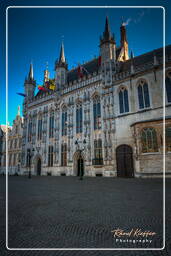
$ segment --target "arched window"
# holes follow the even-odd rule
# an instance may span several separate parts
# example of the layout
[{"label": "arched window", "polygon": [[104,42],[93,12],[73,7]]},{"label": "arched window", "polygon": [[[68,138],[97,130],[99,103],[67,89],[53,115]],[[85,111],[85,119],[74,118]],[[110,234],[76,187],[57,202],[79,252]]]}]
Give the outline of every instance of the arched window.
[{"label": "arched window", "polygon": [[143,153],[152,152],[157,152],[158,150],[157,136],[156,132],[154,128],[144,128],[141,133],[141,137],[142,151]]},{"label": "arched window", "polygon": [[67,144],[65,143],[61,145],[61,166],[67,166]]},{"label": "arched window", "polygon": [[100,139],[96,140],[94,140],[94,154],[93,165],[101,165],[103,164],[103,160],[102,147],[102,140]]},{"label": "arched window", "polygon": [[166,87],[167,101],[170,102],[171,102],[171,72],[170,70],[167,74],[166,81]]},{"label": "arched window", "polygon": [[94,130],[101,129],[101,111],[100,107],[101,109],[100,102],[100,98],[101,97],[97,96],[93,99],[93,109],[94,125]]},{"label": "arched window", "polygon": [[167,127],[166,130],[165,134],[166,140],[166,149],[167,151],[171,151],[171,127]]},{"label": "arched window", "polygon": [[53,166],[53,146],[49,146],[48,151],[48,166]]},{"label": "arched window", "polygon": [[78,106],[77,104],[76,111],[76,133],[82,133],[82,106],[80,103]]},{"label": "arched window", "polygon": [[39,119],[38,122],[38,128],[37,139],[40,140],[42,139],[42,119]]},{"label": "arched window", "polygon": [[53,138],[54,134],[54,113],[52,112],[49,119],[49,138]]},{"label": "arched window", "polygon": [[67,110],[65,106],[62,110],[62,136],[67,135]]},{"label": "arched window", "polygon": [[120,113],[130,112],[129,111],[129,106],[128,97],[128,93],[127,89],[123,87],[123,88],[120,89],[119,94],[119,101]]},{"label": "arched window", "polygon": [[138,94],[139,104],[139,108],[142,109],[150,107],[150,100],[149,95],[148,84],[143,80],[141,80],[138,86]]}]

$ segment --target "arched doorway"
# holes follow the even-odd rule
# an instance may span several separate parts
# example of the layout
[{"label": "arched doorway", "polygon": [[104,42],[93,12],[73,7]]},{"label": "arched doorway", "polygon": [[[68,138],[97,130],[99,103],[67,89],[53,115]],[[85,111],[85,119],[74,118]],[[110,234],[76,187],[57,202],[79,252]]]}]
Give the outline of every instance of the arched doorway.
[{"label": "arched doorway", "polygon": [[133,154],[132,147],[131,147],[128,145],[121,145],[117,147],[116,151],[116,155],[117,171],[117,176],[120,177],[134,177],[134,173],[133,158]]},{"label": "arched doorway", "polygon": [[77,161],[77,176],[84,176],[84,161],[81,155],[80,156]]},{"label": "arched doorway", "polygon": [[40,157],[37,161],[37,175],[40,176],[41,174],[41,161]]},{"label": "arched doorway", "polygon": [[85,157],[83,152],[80,151],[82,150],[78,150],[74,153],[73,158],[73,174],[76,176],[84,176],[85,164]]}]

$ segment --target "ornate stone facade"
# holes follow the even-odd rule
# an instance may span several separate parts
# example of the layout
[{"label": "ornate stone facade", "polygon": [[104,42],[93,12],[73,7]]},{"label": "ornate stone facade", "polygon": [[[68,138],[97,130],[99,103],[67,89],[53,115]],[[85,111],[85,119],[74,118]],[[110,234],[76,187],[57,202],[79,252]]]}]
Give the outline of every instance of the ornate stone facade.
[{"label": "ornate stone facade", "polygon": [[[164,85],[163,80],[163,48],[135,57],[129,58],[125,27],[121,25],[121,45],[117,48],[115,40],[110,31],[108,19],[106,19],[105,31],[100,39],[100,57],[92,60],[75,69],[69,70],[64,53],[64,46],[62,45],[59,59],[55,63],[55,75],[56,91],[39,91],[35,96],[35,81],[33,75],[33,68],[31,64],[29,75],[24,84],[26,96],[23,105],[23,113],[24,119],[22,149],[22,173],[27,174],[30,168],[33,175],[79,175],[82,167],[85,176],[94,176],[98,175],[109,176],[121,176],[136,177],[161,174],[163,170],[162,143],[163,139],[162,126]],[[171,70],[171,48],[169,45],[166,49],[166,76],[168,80],[166,91],[167,127],[171,128],[171,88],[170,78]],[[142,128],[156,128],[157,136],[157,143],[155,133],[151,130],[143,131]],[[170,161],[170,146],[166,152],[166,160]],[[166,163],[166,173],[171,172],[170,165]],[[167,139],[170,144],[170,132]],[[146,150],[142,151],[142,142]],[[147,132],[145,140],[143,135]]]},{"label": "ornate stone facade", "polygon": [[23,119],[20,115],[20,107],[18,107],[18,112],[16,117],[14,121],[13,120],[13,125],[12,127],[8,127],[8,132],[5,132],[3,137],[2,144],[2,158],[0,172],[1,174],[5,174],[6,172],[6,162],[7,158],[6,151],[6,136],[8,136],[8,140],[7,138],[8,144],[8,173],[11,175],[17,174],[21,174],[21,156],[22,144],[23,124]]}]

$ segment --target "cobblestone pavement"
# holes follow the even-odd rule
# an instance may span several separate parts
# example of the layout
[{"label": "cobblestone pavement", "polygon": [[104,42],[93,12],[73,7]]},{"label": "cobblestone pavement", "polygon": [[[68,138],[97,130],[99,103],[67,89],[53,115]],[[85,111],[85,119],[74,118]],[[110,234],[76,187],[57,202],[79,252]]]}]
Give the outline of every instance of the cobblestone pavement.
[{"label": "cobblestone pavement", "polygon": [[[162,179],[126,179],[97,177],[93,178],[84,177],[84,181],[80,181],[77,177],[32,177],[32,180],[25,177],[9,177],[9,184],[8,188],[9,194],[9,232],[8,247],[13,248],[106,248],[137,247],[159,248],[162,247],[162,227],[163,223],[162,204]],[[1,223],[0,227],[4,235],[0,243],[1,247],[0,255],[47,255],[51,256],[56,255],[62,256],[97,255],[119,255],[152,255],[156,256],[171,255],[171,246],[170,242],[171,234],[171,179],[166,180],[166,213],[167,217],[166,234],[166,248],[161,251],[123,251],[119,250],[115,251],[32,251],[10,251],[5,249],[5,177],[0,177],[1,194],[0,199],[2,210],[0,216]],[[152,239],[152,243],[118,243],[110,231],[119,227],[128,231],[132,229],[139,228],[143,230],[149,230],[157,233]]]}]

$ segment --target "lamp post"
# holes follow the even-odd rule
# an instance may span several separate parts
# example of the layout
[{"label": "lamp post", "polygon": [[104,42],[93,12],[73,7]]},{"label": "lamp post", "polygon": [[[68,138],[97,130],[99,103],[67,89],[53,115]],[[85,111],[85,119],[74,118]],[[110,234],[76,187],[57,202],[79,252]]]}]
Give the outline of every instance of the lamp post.
[{"label": "lamp post", "polygon": [[[83,180],[83,164],[81,164],[81,159],[82,161],[81,154],[84,150],[85,149],[84,146],[81,150],[79,147],[79,141],[77,140],[76,139],[75,144],[78,148],[79,153],[80,151],[79,162],[79,166],[80,164],[79,169],[80,167],[79,178],[81,180]],[[86,144],[86,140],[84,138],[83,143],[84,144]]]},{"label": "lamp post", "polygon": [[33,155],[34,149],[33,147],[32,151],[31,153],[31,149],[28,153],[28,157],[29,165],[29,171],[28,178],[31,178],[31,159]]}]

